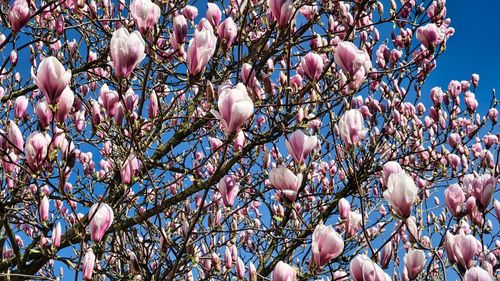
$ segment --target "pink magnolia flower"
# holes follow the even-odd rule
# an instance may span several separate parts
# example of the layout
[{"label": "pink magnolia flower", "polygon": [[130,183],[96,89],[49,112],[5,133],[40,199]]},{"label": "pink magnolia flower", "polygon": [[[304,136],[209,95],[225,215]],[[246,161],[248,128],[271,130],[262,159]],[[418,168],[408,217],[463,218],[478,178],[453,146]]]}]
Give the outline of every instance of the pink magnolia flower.
[{"label": "pink magnolia flower", "polygon": [[302,183],[303,176],[300,174],[296,175],[291,171],[287,168],[283,166],[278,166],[280,167],[272,169],[269,175],[270,182],[274,187],[278,189],[286,196],[287,196],[290,201],[295,201],[298,191]]},{"label": "pink magnolia flower", "polygon": [[[117,92],[109,89],[108,85],[104,83],[100,90],[99,95],[99,101],[103,106],[108,116],[113,117],[116,113],[116,108],[119,101],[119,97]],[[98,109],[97,107],[96,110]]]},{"label": "pink magnolia flower", "polygon": [[305,76],[310,80],[313,81],[317,81],[320,77],[323,71],[324,67],[324,65],[322,57],[318,54],[310,52],[303,57],[301,61],[301,67],[304,72]]},{"label": "pink magnolia flower", "polygon": [[279,261],[275,267],[272,273],[272,281],[296,281],[296,272],[294,268],[293,268],[289,265],[281,261]]},{"label": "pink magnolia flower", "polygon": [[409,249],[407,253],[404,258],[405,272],[409,280],[413,280],[417,278],[418,276],[424,269],[426,261],[426,257],[424,251],[422,250]]},{"label": "pink magnolia flower", "polygon": [[334,58],[335,63],[341,67],[343,71],[348,73],[352,76],[358,73],[361,68],[363,69],[363,78],[367,72],[371,70],[371,61],[369,55],[364,51],[358,49],[353,43],[346,41],[341,41],[335,49]]},{"label": "pink magnolia flower", "polygon": [[231,252],[230,247],[226,246],[224,254],[224,259],[225,267],[229,270],[231,269],[232,265],[232,261],[233,261],[232,257],[232,253]]},{"label": "pink magnolia flower", "polygon": [[391,279],[388,274],[385,273],[377,264],[370,260],[369,256],[363,255],[358,255],[350,262],[350,277],[355,281],[364,281],[368,280],[377,281],[390,281]]},{"label": "pink magnolia flower", "polygon": [[435,106],[439,106],[443,101],[443,99],[445,95],[440,87],[433,87],[430,92],[431,99],[434,105]]},{"label": "pink magnolia flower", "polygon": [[112,224],[114,219],[114,213],[112,209],[108,204],[104,203],[96,203],[89,209],[88,217],[90,221],[89,226],[90,224],[90,233],[91,239],[95,242],[99,242]]},{"label": "pink magnolia flower", "polygon": [[217,40],[212,30],[208,29],[204,29],[200,30],[196,29],[194,36],[191,40],[188,46],[187,55],[187,59],[189,74],[194,75],[198,74],[205,69],[206,65],[213,55],[215,51]]},{"label": "pink magnolia flower", "polygon": [[236,87],[224,89],[219,95],[218,106],[219,111],[212,110],[212,114],[221,121],[227,133],[235,134],[238,133],[242,126],[253,113],[254,105],[247,93],[246,88],[243,84],[239,83]]},{"label": "pink magnolia flower", "polygon": [[387,268],[392,258],[393,254],[393,252],[392,241],[389,241],[384,247],[382,250],[380,263],[382,268],[385,269]]},{"label": "pink magnolia flower", "polygon": [[492,176],[488,174],[484,174],[472,180],[472,194],[476,199],[478,203],[480,203],[482,208],[485,209],[489,206],[493,193],[495,190],[496,183],[496,179]]},{"label": "pink magnolia flower", "polygon": [[115,31],[114,30],[110,43],[110,54],[112,61],[112,66],[115,72],[115,75],[119,78],[127,78],[139,64],[145,56],[145,43],[140,33],[136,31],[129,33],[125,27],[122,27]]},{"label": "pink magnolia flower", "polygon": [[219,194],[220,192],[224,205],[227,207],[232,207],[237,196],[239,191],[239,184],[236,180],[236,177],[233,175],[229,175],[222,178],[219,183],[218,186]]},{"label": "pink magnolia flower", "polygon": [[473,267],[466,271],[466,272],[463,278],[464,281],[492,281],[493,279],[489,272],[484,269],[480,267],[476,266],[477,267]]},{"label": "pink magnolia flower", "polygon": [[457,259],[454,253],[454,249],[453,248],[455,244],[455,235],[454,235],[448,231],[446,232],[445,241],[445,249],[448,256],[448,260],[453,264],[457,262]]},{"label": "pink magnolia flower", "polygon": [[349,147],[357,144],[365,132],[363,114],[357,109],[351,109],[346,112],[340,119],[338,124],[341,137],[344,143]]},{"label": "pink magnolia flower", "polygon": [[387,190],[383,194],[384,197],[388,202],[396,215],[402,218],[408,218],[411,214],[412,207],[414,203],[417,198],[418,190],[412,178],[404,173],[394,173],[389,176],[387,184]]},{"label": "pink magnolia flower", "polygon": [[382,177],[382,182],[383,186],[386,186],[390,175],[394,173],[402,173],[404,172],[402,168],[398,162],[392,161],[388,161],[390,162],[386,162],[383,166]]},{"label": "pink magnolia flower", "polygon": [[346,236],[349,237],[353,237],[358,232],[360,228],[360,224],[362,220],[362,215],[357,211],[350,211],[348,217],[346,221]]},{"label": "pink magnolia flower", "polygon": [[41,168],[44,161],[47,156],[49,142],[43,134],[39,132],[34,132],[27,138],[25,150],[26,160],[31,169],[36,172]]},{"label": "pink magnolia flower", "polygon": [[154,28],[158,21],[160,17],[161,10],[159,6],[154,3],[150,0],[133,0],[130,6],[130,11],[136,25],[141,33],[146,33]]},{"label": "pink magnolia flower", "polygon": [[236,269],[238,279],[243,280],[245,276],[245,266],[243,260],[239,257],[237,258]]},{"label": "pink magnolia flower", "polygon": [[27,98],[23,95],[16,98],[14,104],[14,116],[19,119],[23,118],[26,112],[27,107],[29,102]]},{"label": "pink magnolia flower", "polygon": [[50,56],[52,57],[45,58],[40,64],[37,71],[37,74],[34,79],[36,85],[44,95],[46,99],[49,104],[55,104],[65,89],[69,84],[71,79],[71,70],[65,70],[64,66],[60,62],[57,58]]},{"label": "pink magnolia flower", "polygon": [[445,201],[447,208],[454,217],[460,216],[462,208],[464,204],[465,199],[465,195],[461,187],[457,184],[451,184],[445,191]]},{"label": "pink magnolia flower", "polygon": [[35,111],[38,117],[38,120],[41,128],[47,128],[50,123],[52,119],[52,112],[49,108],[47,102],[44,100],[39,101],[35,107]]},{"label": "pink magnolia flower", "polygon": [[14,121],[10,120],[9,119],[9,123],[7,131],[7,137],[8,141],[18,150],[13,150],[17,153],[22,152],[24,147],[24,140],[21,132],[19,128]]},{"label": "pink magnolia flower", "polygon": [[179,14],[174,17],[172,24],[173,26],[173,31],[171,43],[175,45],[176,46],[173,46],[174,49],[178,49],[177,45],[179,44],[183,44],[186,36],[188,28],[186,19],[183,15]]},{"label": "pink magnolia flower", "polygon": [[138,97],[135,93],[132,88],[129,88],[125,94],[125,95],[123,98],[124,108],[125,106],[126,111],[130,113],[134,111],[138,104]]},{"label": "pink magnolia flower", "polygon": [[58,223],[54,226],[52,233],[52,245],[57,248],[60,246],[61,239],[61,235],[62,231],[60,222],[56,222]]},{"label": "pink magnolia flower", "polygon": [[57,102],[57,108],[55,112],[55,119],[59,122],[64,123],[73,106],[74,102],[74,94],[72,90],[68,87],[66,87],[64,91],[62,93]]},{"label": "pink magnolia flower", "polygon": [[462,90],[462,86],[460,82],[455,80],[451,80],[448,86],[448,93],[453,97],[457,97],[460,93]]},{"label": "pink magnolia flower", "polygon": [[472,267],[474,263],[474,257],[478,251],[478,242],[474,236],[470,234],[466,235],[462,232],[458,233],[460,234],[454,236],[453,241],[454,242],[453,247],[453,253],[458,263],[467,269]]},{"label": "pink magnolia flower", "polygon": [[307,20],[311,20],[317,12],[318,10],[318,8],[316,4],[311,4],[313,5],[305,5],[300,8],[299,11]]},{"label": "pink magnolia flower", "polygon": [[152,91],[149,98],[148,117],[151,118],[156,118],[158,115],[159,107],[159,103],[157,95],[155,91]]},{"label": "pink magnolia flower", "polygon": [[198,10],[195,6],[187,5],[186,5],[182,11],[182,13],[184,16],[185,17],[191,21],[193,21],[198,15]]},{"label": "pink magnolia flower", "polygon": [[292,157],[296,163],[303,164],[305,160],[309,155],[312,150],[313,149],[318,146],[318,140],[316,136],[308,136],[304,134],[302,130],[299,129],[290,135],[289,139],[285,141],[285,145],[289,153]]},{"label": "pink magnolia flower", "polygon": [[257,273],[255,265],[251,262],[249,264],[249,280],[251,281],[255,281],[259,280],[257,278]]},{"label": "pink magnolia flower", "polygon": [[293,15],[294,17],[295,11],[294,4],[292,0],[268,0],[268,5],[270,9],[271,14],[278,23],[279,26],[283,28],[284,27],[288,26],[288,25],[292,19]]},{"label": "pink magnolia flower", "polygon": [[8,17],[12,31],[15,33],[19,32],[22,27],[30,20],[31,14],[32,9],[29,6],[28,2],[25,0],[16,0],[12,5],[8,14]]},{"label": "pink magnolia flower", "polygon": [[83,259],[82,270],[82,279],[85,280],[92,280],[93,270],[95,263],[95,255],[92,250],[92,248],[89,248],[86,253]]},{"label": "pink magnolia flower", "polygon": [[217,31],[218,36],[220,37],[223,43],[225,43],[227,49],[230,49],[235,40],[237,36],[238,30],[238,28],[232,17],[229,17],[225,20],[218,26]]},{"label": "pink magnolia flower", "polygon": [[350,204],[345,198],[341,198],[338,203],[338,206],[340,218],[344,220],[347,219],[351,210],[350,209]]},{"label": "pink magnolia flower", "polygon": [[207,20],[209,21],[211,25],[215,27],[218,26],[221,20],[222,13],[220,9],[216,4],[212,3],[207,3],[207,7],[206,16]]},{"label": "pink magnolia flower", "polygon": [[470,81],[473,85],[476,88],[478,85],[480,78],[479,74],[474,73],[474,74],[471,75]]},{"label": "pink magnolia flower", "polygon": [[43,222],[47,220],[49,215],[49,205],[50,205],[48,197],[44,195],[40,203],[39,204],[39,216],[41,221]]},{"label": "pink magnolia flower", "polygon": [[497,135],[492,134],[488,134],[484,136],[483,137],[482,139],[485,144],[487,150],[488,149],[494,145],[498,144],[499,142]]},{"label": "pink magnolia flower", "polygon": [[416,33],[416,37],[420,42],[423,45],[427,48],[432,50],[439,44],[443,41],[444,37],[443,31],[433,23],[429,23],[428,25],[422,26],[418,28]]},{"label": "pink magnolia flower", "polygon": [[140,169],[140,163],[135,154],[130,154],[124,162],[120,170],[121,179],[122,183],[127,185],[133,182],[133,177],[137,175],[139,173]]},{"label": "pink magnolia flower", "polygon": [[468,110],[472,112],[473,112],[477,109],[478,105],[478,102],[476,98],[474,93],[467,91],[464,95],[464,101]]},{"label": "pink magnolia flower", "polygon": [[340,234],[335,231],[331,225],[327,226],[323,225],[321,222],[315,229],[312,236],[312,249],[313,259],[316,266],[322,267],[328,263],[332,260],[338,257],[343,252],[344,246],[344,241]]}]

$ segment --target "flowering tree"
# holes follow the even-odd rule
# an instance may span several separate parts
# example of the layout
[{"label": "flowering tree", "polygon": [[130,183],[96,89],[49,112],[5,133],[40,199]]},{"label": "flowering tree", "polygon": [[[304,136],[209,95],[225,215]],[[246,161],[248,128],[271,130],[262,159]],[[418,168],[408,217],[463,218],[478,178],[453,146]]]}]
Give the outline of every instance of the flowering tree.
[{"label": "flowering tree", "polygon": [[474,93],[478,90],[479,75],[472,75],[470,81],[451,81],[446,89],[421,90],[454,32],[446,15],[445,0],[353,1],[232,0],[213,3],[137,0],[126,2],[101,1],[18,0],[2,5],[1,51],[9,57],[1,64],[1,129],[0,133],[1,183],[0,225],[1,277],[13,280],[62,278],[92,280],[223,280],[238,279],[283,281],[306,280],[400,280],[462,278],[466,280],[491,280],[500,266],[498,249],[500,204],[494,197],[500,173],[496,99],[480,107]]}]

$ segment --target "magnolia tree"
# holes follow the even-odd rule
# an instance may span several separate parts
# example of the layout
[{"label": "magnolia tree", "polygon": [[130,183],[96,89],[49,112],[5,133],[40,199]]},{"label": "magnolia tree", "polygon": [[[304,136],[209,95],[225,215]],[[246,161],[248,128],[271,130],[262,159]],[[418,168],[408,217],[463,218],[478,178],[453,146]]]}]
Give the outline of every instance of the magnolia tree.
[{"label": "magnolia tree", "polygon": [[474,95],[488,96],[489,89],[478,89],[479,75],[433,88],[425,83],[454,32],[446,13],[445,0],[355,1],[230,0],[213,3],[172,1],[17,0],[2,4],[0,46],[3,56],[0,81],[1,111],[0,150],[1,164],[0,242],[2,279],[147,280],[398,280],[437,279],[492,280],[500,266],[499,220],[500,204],[495,198],[499,177],[498,109],[494,93],[480,106]]}]

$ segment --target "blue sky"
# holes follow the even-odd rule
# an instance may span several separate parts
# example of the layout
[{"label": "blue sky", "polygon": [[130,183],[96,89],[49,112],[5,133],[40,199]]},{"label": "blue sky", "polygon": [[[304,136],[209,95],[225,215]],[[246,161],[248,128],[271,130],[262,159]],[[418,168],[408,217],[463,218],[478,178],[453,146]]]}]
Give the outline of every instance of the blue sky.
[{"label": "blue sky", "polygon": [[[500,62],[499,43],[500,45],[500,32],[498,28],[500,21],[498,14],[500,7],[500,2],[496,1],[480,1],[476,2],[455,0],[456,1],[447,1],[447,17],[452,19],[451,27],[455,28],[455,34],[447,42],[447,50],[438,60],[437,69],[431,74],[426,83],[425,90],[435,86],[440,86],[445,90],[450,80],[469,80],[471,73],[478,73],[480,76],[479,86],[476,92],[476,97],[479,102],[479,112],[483,115],[488,109],[491,97],[491,90],[495,88],[500,91],[500,73],[498,69]],[[429,92],[422,92],[423,96]]]}]

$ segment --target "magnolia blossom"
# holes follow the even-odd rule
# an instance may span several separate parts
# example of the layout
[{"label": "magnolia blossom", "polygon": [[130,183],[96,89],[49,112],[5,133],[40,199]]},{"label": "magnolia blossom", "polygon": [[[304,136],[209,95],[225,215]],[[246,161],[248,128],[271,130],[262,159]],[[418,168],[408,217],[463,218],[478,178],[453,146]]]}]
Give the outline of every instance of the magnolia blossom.
[{"label": "magnolia blossom", "polygon": [[281,261],[279,261],[275,267],[272,273],[272,281],[296,281],[296,272],[294,268],[293,268],[289,265]]},{"label": "magnolia blossom", "polygon": [[341,137],[343,141],[348,147],[357,144],[363,135],[365,130],[364,125],[364,121],[362,113],[357,109],[351,109],[346,112],[339,120],[339,129]]},{"label": "magnolia blossom", "polygon": [[484,269],[480,267],[476,266],[467,270],[463,278],[464,281],[492,281],[493,279],[489,272]]},{"label": "magnolia blossom", "polygon": [[49,207],[50,203],[48,197],[44,195],[42,198],[42,199],[39,204],[39,217],[42,222],[46,221],[48,219],[49,213]]},{"label": "magnolia blossom", "polygon": [[319,54],[313,53],[312,52],[307,54],[302,58],[301,65],[301,67],[306,77],[311,80],[316,81],[319,79],[323,71],[324,67],[323,59],[322,58]]},{"label": "magnolia blossom", "polygon": [[232,207],[237,196],[239,191],[239,184],[236,180],[236,177],[232,175],[228,175],[230,176],[226,176],[221,179],[218,185],[219,192],[221,195],[223,202],[226,207]]},{"label": "magnolia blossom", "polygon": [[141,33],[145,33],[153,29],[154,25],[156,25],[160,17],[161,10],[159,6],[154,3],[150,0],[134,0],[130,6],[130,11],[136,25]]},{"label": "magnolia blossom", "polygon": [[452,264],[456,263],[457,260],[455,256],[453,247],[454,247],[455,242],[454,237],[455,239],[455,235],[454,235],[448,231],[446,232],[445,241],[445,248],[448,258],[448,259]]},{"label": "magnolia blossom", "polygon": [[340,218],[344,220],[348,218],[350,211],[350,203],[345,198],[341,198],[338,203],[338,207]]},{"label": "magnolia blossom", "polygon": [[295,13],[294,2],[291,0],[268,0],[268,4],[271,13],[278,23],[279,27],[286,27],[290,22]]},{"label": "magnolia blossom", "polygon": [[315,229],[313,233],[312,240],[312,251],[314,263],[318,266],[321,267],[328,263],[332,260],[338,257],[343,252],[344,246],[344,241],[341,235],[336,232],[331,225],[327,226],[323,225],[321,222]]},{"label": "magnolia blossom", "polygon": [[428,25],[422,26],[418,28],[416,33],[416,37],[420,42],[423,45],[427,48],[432,49],[434,49],[436,45],[440,44],[443,41],[444,37],[443,31],[433,23],[429,23]]},{"label": "magnolia blossom", "polygon": [[385,269],[387,268],[391,260],[393,255],[393,250],[392,243],[390,240],[383,248],[382,250],[380,262],[382,268]]},{"label": "magnolia blossom", "polygon": [[90,221],[89,226],[90,224],[90,234],[92,241],[99,242],[112,224],[114,219],[114,213],[112,208],[108,204],[104,203],[95,203],[90,209],[88,214],[88,218]]},{"label": "magnolia blossom", "polygon": [[238,32],[238,28],[232,17],[228,17],[218,26],[217,31],[218,36],[220,37],[222,41],[225,45],[226,49],[230,49],[232,45],[237,37]]},{"label": "magnolia blossom", "polygon": [[295,201],[296,196],[299,189],[302,183],[303,178],[302,174],[295,175],[294,173],[284,166],[280,166],[280,167],[272,169],[269,175],[269,178],[272,185],[279,190],[292,201]]},{"label": "magnolia blossom", "polygon": [[452,215],[456,217],[460,215],[464,204],[465,199],[465,195],[461,187],[457,184],[452,184],[446,189],[444,194],[445,196],[445,201],[447,209],[449,210]]},{"label": "magnolia blossom", "polygon": [[308,136],[303,133],[303,131],[298,129],[293,133],[290,136],[285,142],[285,145],[289,153],[292,157],[296,163],[303,164],[305,160],[309,155],[312,150],[313,149],[318,146],[318,140],[316,136]]},{"label": "magnolia blossom", "polygon": [[54,226],[52,233],[52,245],[57,248],[60,246],[61,239],[61,235],[62,231],[60,222],[56,222],[58,223]]},{"label": "magnolia blossom", "polygon": [[404,272],[410,280],[415,280],[418,276],[424,269],[426,261],[426,257],[424,252],[423,250],[409,249],[407,254],[405,255],[404,260],[405,270]]},{"label": "magnolia blossom", "polygon": [[19,128],[14,121],[10,120],[9,120],[7,132],[6,131],[8,141],[18,150],[13,150],[17,153],[23,151],[24,144],[24,140],[21,132]]},{"label": "magnolia blossom", "polygon": [[66,87],[60,96],[57,103],[57,108],[55,112],[55,119],[59,122],[64,123],[73,106],[74,100],[74,94],[72,90],[68,87]]},{"label": "magnolia blossom", "polygon": [[377,264],[370,260],[369,256],[363,255],[358,255],[351,261],[350,266],[350,277],[355,281],[364,281],[368,280],[379,281],[390,281],[391,279],[388,274],[385,273]]},{"label": "magnolia blossom", "polygon": [[418,190],[412,178],[404,173],[394,173],[389,176],[387,184],[387,190],[383,194],[384,198],[387,200],[395,214],[400,217],[404,218],[408,218],[411,214],[412,207],[417,198]]},{"label": "magnolia blossom", "polygon": [[204,70],[208,62],[213,55],[216,47],[217,39],[211,29],[204,29],[200,30],[196,29],[193,39],[190,41],[187,52],[187,60],[189,73],[192,75],[197,75],[203,70]]},{"label": "magnolia blossom", "polygon": [[224,89],[219,95],[218,106],[219,111],[211,110],[215,117],[221,121],[227,133],[237,134],[243,125],[253,113],[254,105],[247,93],[246,88],[243,84],[239,83],[236,87]]},{"label": "magnolia blossom", "polygon": [[125,27],[121,27],[113,33],[110,43],[110,54],[112,61],[112,66],[115,72],[115,75],[119,78],[127,78],[139,64],[145,56],[145,43],[140,33],[137,31],[130,33]]},{"label": "magnolia blossom", "polygon": [[27,107],[29,102],[27,97],[23,95],[16,98],[14,104],[14,114],[15,118],[19,119],[23,118],[26,112]]},{"label": "magnolia blossom", "polygon": [[27,162],[31,169],[36,172],[40,169],[47,156],[49,142],[48,142],[46,137],[40,132],[34,132],[27,138],[25,152]]},{"label": "magnolia blossom", "polygon": [[37,103],[35,107],[35,111],[37,115],[40,127],[44,128],[48,127],[51,121],[53,116],[52,112],[49,108],[48,103],[44,100],[42,100]]},{"label": "magnolia blossom", "polygon": [[186,36],[188,28],[186,19],[183,15],[179,14],[173,18],[172,24],[173,26],[173,31],[171,39],[172,46],[174,49],[178,49],[179,45],[179,44],[183,44]]},{"label": "magnolia blossom", "polygon": [[221,21],[222,13],[220,9],[216,4],[212,3],[207,3],[207,8],[206,17],[207,19],[214,27],[219,25],[220,21]]},{"label": "magnolia blossom", "polygon": [[95,255],[93,252],[92,248],[88,248],[88,249],[83,259],[82,272],[82,279],[85,280],[92,280],[93,270],[95,263]]},{"label": "magnolia blossom", "polygon": [[343,41],[338,44],[335,50],[334,56],[334,60],[336,64],[340,66],[344,72],[348,73],[352,76],[354,76],[359,72],[358,76],[364,78],[365,74],[369,72],[372,66],[370,57],[366,52],[358,49],[353,43],[347,41]]},{"label": "magnolia blossom", "polygon": [[33,78],[36,85],[44,95],[46,99],[49,104],[54,104],[58,102],[61,95],[66,88],[69,84],[71,79],[71,70],[66,70],[59,60],[55,57],[50,56],[44,59],[40,64],[37,71],[37,75]]},{"label": "magnolia blossom", "polygon": [[382,178],[382,183],[385,187],[386,186],[389,176],[394,173],[400,173],[404,172],[402,168],[398,162],[393,161],[389,161],[383,165]]},{"label": "magnolia blossom", "polygon": [[496,179],[492,176],[488,174],[484,174],[472,180],[472,194],[476,199],[478,203],[480,203],[482,208],[487,208],[491,201],[491,199],[496,187]]},{"label": "magnolia blossom", "polygon": [[12,5],[10,10],[8,14],[8,17],[9,21],[12,31],[16,33],[20,31],[20,30],[29,20],[30,19],[32,10],[26,0],[16,0]]},{"label": "magnolia blossom", "polygon": [[135,176],[139,173],[140,169],[140,163],[135,154],[131,154],[124,162],[120,170],[121,180],[122,184],[128,184],[132,183],[133,179],[134,175]]},{"label": "magnolia blossom", "polygon": [[452,242],[453,240],[453,254],[459,264],[466,268],[471,268],[474,264],[474,257],[480,248],[477,243],[479,243],[475,237],[469,234],[465,235],[462,231],[460,233],[454,236]]}]

